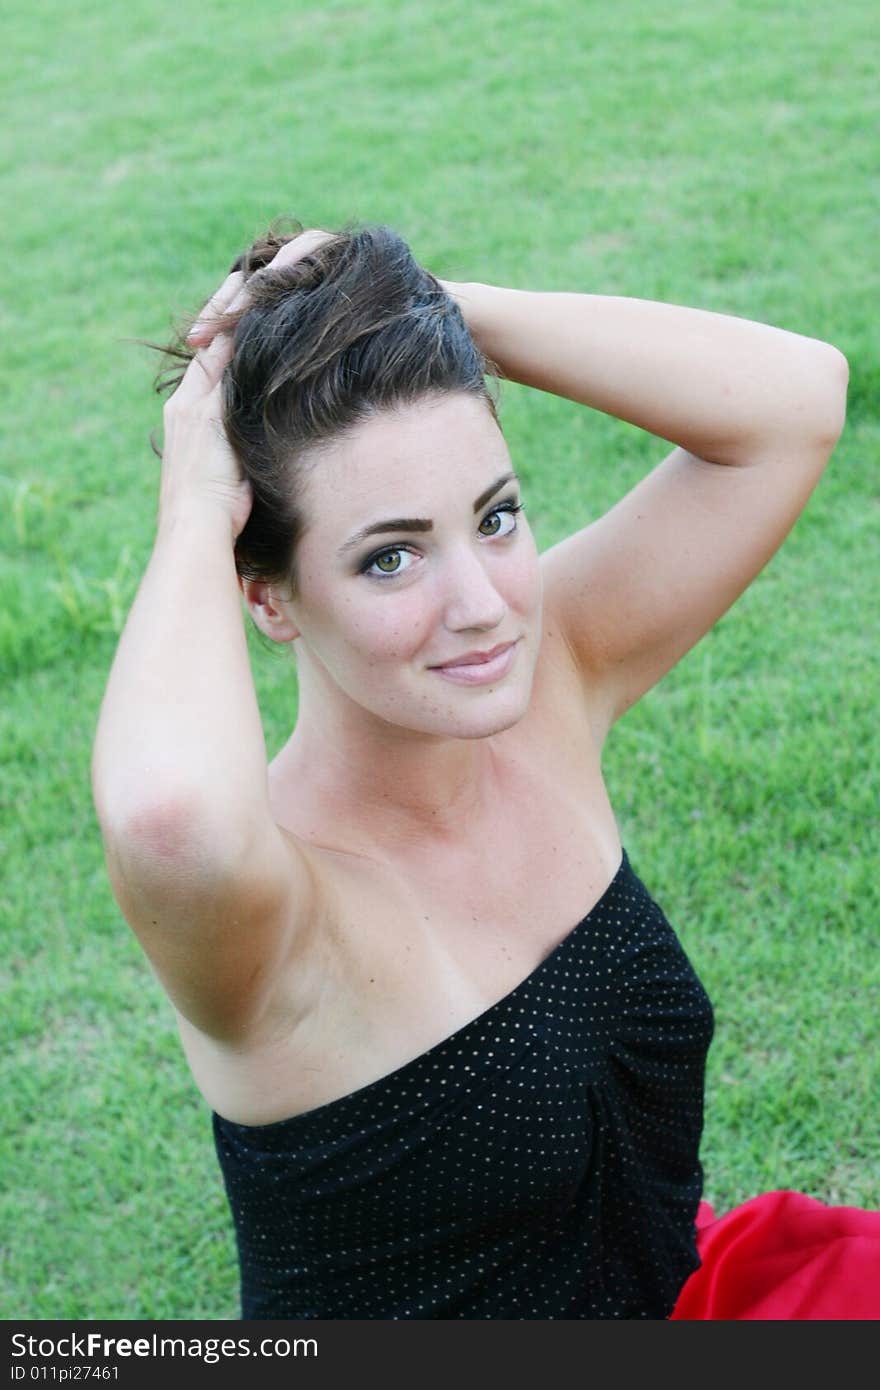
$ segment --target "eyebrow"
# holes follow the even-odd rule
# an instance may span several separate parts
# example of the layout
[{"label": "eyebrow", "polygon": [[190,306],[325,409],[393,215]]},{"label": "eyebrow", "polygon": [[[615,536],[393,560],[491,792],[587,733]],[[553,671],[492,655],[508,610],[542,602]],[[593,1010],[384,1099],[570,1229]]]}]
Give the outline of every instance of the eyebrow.
[{"label": "eyebrow", "polygon": [[[373,523],[361,529],[351,536],[340,548],[338,554],[344,555],[372,535],[390,532],[430,532],[433,528],[433,521],[429,519],[415,518],[393,518]],[[516,472],[507,472],[490,485],[473,503],[473,511],[475,515],[506,483],[519,480]]]}]

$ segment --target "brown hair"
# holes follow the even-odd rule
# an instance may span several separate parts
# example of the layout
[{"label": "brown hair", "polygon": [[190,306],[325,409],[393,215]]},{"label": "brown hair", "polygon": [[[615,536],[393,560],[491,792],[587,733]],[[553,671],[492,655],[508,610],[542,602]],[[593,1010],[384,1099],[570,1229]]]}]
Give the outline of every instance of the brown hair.
[{"label": "brown hair", "polygon": [[[303,229],[295,222],[293,231],[281,231],[276,223],[232,264],[249,283],[249,305],[220,324],[234,334],[234,351],[223,377],[224,427],[243,472],[252,484],[253,509],[235,545],[236,569],[242,577],[277,584],[295,584],[294,551],[305,524],[298,482],[306,461],[314,463],[314,452],[378,412],[441,393],[465,392],[484,398],[497,424],[498,369],[476,347],[457,305],[433,275],[416,262],[404,240],[386,225],[348,226],[295,263],[274,269],[268,266],[280,247]],[[166,365],[155,380],[159,392],[177,384],[193,352],[181,336],[166,352]]]}]

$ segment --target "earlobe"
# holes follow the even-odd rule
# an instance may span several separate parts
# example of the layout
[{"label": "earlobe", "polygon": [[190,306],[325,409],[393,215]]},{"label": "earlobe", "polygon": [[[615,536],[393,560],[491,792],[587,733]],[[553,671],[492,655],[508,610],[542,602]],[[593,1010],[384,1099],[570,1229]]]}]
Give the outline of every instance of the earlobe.
[{"label": "earlobe", "polygon": [[281,643],[289,642],[298,638],[300,633],[290,615],[270,584],[265,582],[246,579],[238,575],[239,586],[252,617],[259,629],[272,640]]}]

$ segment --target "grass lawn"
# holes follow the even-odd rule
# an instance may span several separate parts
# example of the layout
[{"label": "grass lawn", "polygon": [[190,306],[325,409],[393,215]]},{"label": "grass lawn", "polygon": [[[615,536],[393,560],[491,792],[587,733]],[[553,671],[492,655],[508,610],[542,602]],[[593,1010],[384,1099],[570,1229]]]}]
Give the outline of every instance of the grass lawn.
[{"label": "grass lawn", "polygon": [[[2,176],[9,275],[1,298],[4,455],[0,468],[3,1013],[0,1315],[13,1319],[231,1318],[238,1312],[234,1243],[205,1106],[184,1064],[171,1011],[110,893],[88,777],[94,725],[119,633],[153,546],[159,468],[146,439],[160,419],[149,354],[129,340],[166,337],[170,319],[211,292],[235,253],[281,211],[327,227],[355,218],[395,225],[424,263],[444,278],[662,299],[755,318],[835,343],[851,361],[849,423],[823,480],[781,551],[713,632],[617,725],[607,744],[606,780],[632,862],[677,929],[717,1008],[703,1152],[707,1196],[720,1212],[758,1192],[787,1186],[832,1203],[880,1206],[877,805],[878,494],[877,25],[869,0],[718,1],[506,4],[332,3],[129,0],[124,7],[45,0],[8,21],[0,57],[5,103]],[[585,408],[506,383],[501,417],[542,548],[603,512],[668,452],[665,443]],[[270,757],[287,737],[296,711],[290,667],[251,638],[252,661]]]}]

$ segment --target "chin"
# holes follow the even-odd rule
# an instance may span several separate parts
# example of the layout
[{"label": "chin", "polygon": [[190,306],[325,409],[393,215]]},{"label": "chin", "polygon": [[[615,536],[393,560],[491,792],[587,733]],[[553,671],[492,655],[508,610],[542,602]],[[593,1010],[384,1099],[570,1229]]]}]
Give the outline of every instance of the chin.
[{"label": "chin", "polygon": [[478,729],[461,732],[456,736],[464,740],[475,740],[487,738],[501,734],[516,726],[524,718],[525,711],[520,711],[509,717],[486,722],[484,726]]},{"label": "chin", "polygon": [[502,689],[489,693],[481,700],[472,701],[469,708],[449,709],[448,717],[444,717],[444,712],[438,711],[438,717],[430,731],[439,735],[466,740],[473,740],[485,738],[502,733],[518,724],[527,713],[530,705],[531,683],[528,690]]}]

